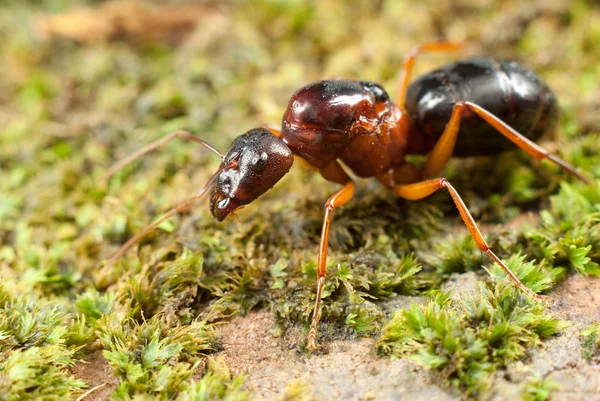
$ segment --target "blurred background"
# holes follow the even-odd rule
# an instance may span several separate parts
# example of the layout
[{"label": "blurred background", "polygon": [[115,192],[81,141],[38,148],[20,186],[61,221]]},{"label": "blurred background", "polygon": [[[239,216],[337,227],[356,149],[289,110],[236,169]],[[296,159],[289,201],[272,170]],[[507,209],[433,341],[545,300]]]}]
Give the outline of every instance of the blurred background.
[{"label": "blurred background", "polygon": [[[224,152],[237,135],[265,124],[278,125],[292,92],[311,82],[336,77],[380,82],[395,98],[395,82],[405,53],[414,46],[437,39],[466,42],[468,46],[458,54],[427,54],[417,60],[414,78],[443,64],[475,54],[513,59],[539,73],[554,91],[563,111],[557,133],[543,145],[596,177],[600,176],[597,135],[600,131],[600,6],[596,0],[513,1],[469,0],[410,1],[276,0],[240,1],[134,1],[0,0],[0,277],[13,294],[25,294],[40,303],[59,302],[61,310],[75,313],[74,299],[91,288],[115,293],[127,300],[140,294],[129,290],[143,262],[152,259],[148,250],[138,258],[134,251],[113,271],[102,270],[102,264],[126,239],[166,209],[202,186],[221,161],[193,144],[176,141],[123,170],[104,189],[98,179],[114,161],[177,129],[187,129]],[[277,187],[240,213],[240,219],[218,225],[204,207],[164,225],[146,241],[156,241],[156,254],[174,252],[173,239],[205,254],[206,266],[225,270],[229,276],[199,287],[194,310],[186,315],[189,321],[208,303],[240,285],[243,268],[272,266],[280,257],[306,261],[315,257],[324,200],[338,187],[297,166]],[[479,222],[501,223],[548,205],[548,195],[557,191],[560,175],[551,165],[537,165],[521,152],[478,160],[455,160],[446,171]],[[424,225],[415,216],[429,209],[430,217],[445,211],[455,218],[453,206],[445,194],[433,197],[432,205],[405,214],[406,205],[372,181],[359,184],[357,206],[342,213],[332,233],[332,260],[372,243],[382,232],[389,234],[411,224],[405,231],[418,234]],[[263,294],[240,306],[229,306],[235,314],[272,301],[273,294]],[[152,316],[151,308],[142,303],[142,316]],[[304,310],[291,320],[306,322]],[[420,249],[414,240],[407,251]],[[394,244],[407,245],[399,235]],[[140,319],[140,308],[131,314]],[[291,341],[303,337],[297,332]]]},{"label": "blurred background", "polygon": [[[188,129],[225,151],[233,138],[251,128],[267,124],[278,125],[291,93],[304,85],[317,80],[338,77],[378,81],[394,96],[396,79],[404,53],[417,44],[437,39],[464,41],[470,45],[460,54],[432,54],[419,58],[414,76],[461,57],[480,55],[514,59],[540,73],[556,93],[563,111],[560,134],[567,138],[599,131],[600,93],[598,89],[600,41],[600,10],[593,1],[490,1],[486,0],[414,2],[410,1],[311,1],[221,1],[215,2],[119,1],[99,2],[43,0],[37,1],[1,2],[0,29],[2,35],[0,75],[0,164],[20,180],[31,179],[57,161],[73,171],[42,180],[57,192],[57,180],[72,188],[82,176],[84,161],[87,173],[97,172],[142,145],[176,129]],[[162,152],[143,170],[151,182],[184,167],[190,172],[212,157],[196,153],[189,144],[171,144],[169,152]],[[4,200],[4,217],[24,198],[13,193],[14,200]],[[179,185],[151,196],[185,196]],[[192,154],[195,162],[185,164]],[[150,188],[138,188],[140,195]]]}]

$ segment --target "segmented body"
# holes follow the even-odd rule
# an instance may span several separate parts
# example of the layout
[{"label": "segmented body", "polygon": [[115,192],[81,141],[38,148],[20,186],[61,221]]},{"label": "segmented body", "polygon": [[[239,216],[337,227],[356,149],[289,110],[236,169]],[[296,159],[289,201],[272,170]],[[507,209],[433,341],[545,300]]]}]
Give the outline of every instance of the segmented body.
[{"label": "segmented body", "polygon": [[390,99],[386,91],[380,86],[372,82],[344,80],[329,80],[319,82],[303,87],[292,96],[283,118],[281,138],[296,155],[300,156],[318,168],[323,168],[336,159],[340,159],[358,175],[362,177],[373,177],[403,163],[406,152],[408,136],[402,125],[406,121],[401,110]]},{"label": "segmented body", "polygon": [[[535,73],[512,61],[499,61],[488,58],[474,58],[448,65],[418,78],[408,89],[405,112],[391,101],[386,91],[377,84],[365,81],[335,80],[322,81],[303,87],[292,96],[283,118],[281,137],[294,153],[319,168],[323,168],[336,159],[340,159],[360,177],[373,177],[405,164],[405,154],[425,154],[431,151],[443,132],[457,101],[469,101],[481,106],[533,141],[554,128],[558,116],[556,100],[552,92]],[[514,145],[474,113],[466,112],[463,117],[453,156],[489,155],[516,148]]]}]

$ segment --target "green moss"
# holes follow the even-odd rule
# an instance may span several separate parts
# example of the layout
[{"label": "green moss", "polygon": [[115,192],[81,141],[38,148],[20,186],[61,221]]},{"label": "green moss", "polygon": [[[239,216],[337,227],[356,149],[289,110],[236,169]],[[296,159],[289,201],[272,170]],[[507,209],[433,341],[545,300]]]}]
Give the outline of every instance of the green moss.
[{"label": "green moss", "polygon": [[[408,310],[399,312],[384,327],[378,343],[378,352],[400,356],[407,355],[421,365],[439,371],[449,384],[463,388],[470,394],[479,394],[488,387],[489,373],[501,366],[524,355],[527,348],[558,331],[562,324],[555,319],[545,314],[543,306],[528,299],[513,288],[510,280],[498,265],[486,262],[493,281],[480,289],[478,295],[456,301],[442,294],[425,306],[413,306]],[[557,195],[551,197],[549,209],[541,212],[542,222],[540,227],[514,235],[504,242],[500,254],[511,255],[505,262],[524,284],[535,292],[546,292],[565,277],[569,269],[584,275],[598,275],[598,219],[597,186],[570,185],[563,183]],[[474,269],[484,261],[468,237],[463,240],[443,243],[435,248],[439,256],[432,258],[438,280],[444,280],[451,273]],[[593,344],[594,331],[590,328],[587,332],[586,345]],[[546,388],[542,383],[538,393],[531,389],[532,396],[542,396]],[[517,252],[524,252],[539,257],[538,262]]]},{"label": "green moss", "polygon": [[582,352],[585,359],[591,360],[595,360],[600,358],[600,323],[596,323],[589,326],[580,333],[583,338],[582,345]]},{"label": "green moss", "polygon": [[[600,178],[600,126],[594,106],[594,84],[599,80],[597,10],[589,1],[575,1],[549,12],[537,7],[535,20],[518,19],[517,37],[494,34],[491,40],[485,28],[498,14],[468,0],[437,14],[443,5],[414,7],[402,2],[358,2],[349,7],[341,0],[238,2],[223,11],[227,17],[203,20],[202,29],[181,47],[121,40],[103,45],[37,40],[33,16],[45,12],[58,12],[98,1],[32,0],[0,4],[0,53],[4,67],[0,76],[0,324],[0,381],[15,389],[32,388],[32,394],[70,398],[83,385],[65,373],[77,354],[104,349],[121,383],[112,398],[160,399],[168,395],[242,397],[237,379],[211,361],[205,384],[192,384],[191,371],[202,374],[206,353],[218,349],[210,323],[258,308],[271,308],[280,330],[296,325],[307,327],[314,303],[316,260],[325,199],[338,188],[297,165],[274,189],[240,213],[240,219],[216,224],[202,205],[168,221],[108,270],[103,264],[119,246],[165,210],[197,189],[218,166],[219,159],[185,142],[175,142],[122,170],[105,189],[97,180],[113,161],[176,129],[187,128],[223,151],[242,132],[268,122],[277,123],[290,96],[301,84],[336,76],[379,81],[392,92],[404,51],[441,34],[463,36],[502,57],[513,57],[541,72],[555,92],[564,110],[555,140],[560,155],[591,177]],[[334,214],[321,332],[325,338],[376,335],[385,313],[381,302],[399,294],[427,296],[441,287],[452,273],[491,270],[495,285],[485,284],[488,292],[497,286],[508,286],[506,276],[481,253],[467,235],[447,240],[448,231],[461,222],[447,193],[439,192],[424,202],[404,202],[374,183],[360,182],[354,201]],[[533,227],[489,233],[490,245],[536,291],[551,295],[553,285],[571,272],[599,275],[598,185],[558,184],[566,176],[546,161],[536,166],[524,151],[487,158],[453,161],[444,173],[460,193],[479,223],[503,223],[525,212],[543,210],[541,223]],[[415,65],[419,73],[462,55],[426,55]],[[507,354],[480,368],[486,376],[514,353],[500,344],[495,352]],[[441,308],[461,331],[467,316],[445,304]],[[498,298],[486,308],[491,317],[504,312]],[[482,289],[481,300],[496,299]],[[510,18],[510,9],[500,8],[504,18]]]},{"label": "green moss", "polygon": [[101,294],[95,289],[89,289],[76,297],[75,306],[79,313],[83,314],[91,323],[93,323],[105,315],[111,313],[114,309],[116,302],[116,297],[114,293],[109,293]]},{"label": "green moss", "polygon": [[525,250],[555,266],[574,270],[583,275],[600,276],[598,265],[600,261],[600,243],[598,239],[600,232],[600,208],[600,190],[596,184],[585,187],[579,184],[573,185],[562,183],[559,193],[551,198],[551,204],[549,209],[541,212],[542,223],[540,228],[521,233],[521,241],[526,244]]},{"label": "green moss", "polygon": [[132,397],[146,395],[165,400],[176,397],[189,386],[189,378],[196,371],[203,355],[215,347],[212,328],[198,321],[186,326],[177,325],[171,326],[158,316],[145,320],[140,325],[117,311],[102,317],[98,322],[98,336],[105,347],[104,356],[114,368],[117,375],[122,379],[112,398],[116,400],[126,400]]},{"label": "green moss", "polygon": [[75,362],[74,356],[77,350],[75,342],[84,343],[90,338],[91,334],[88,330],[78,331],[80,326],[75,325],[71,316],[63,311],[62,305],[57,302],[47,302],[31,297],[18,296],[5,288],[4,283],[0,282],[0,400],[38,399],[43,400],[61,400],[72,395],[85,386],[85,383],[72,377],[68,370]]},{"label": "green moss", "polygon": [[188,389],[183,392],[178,399],[185,401],[210,401],[214,400],[231,401],[244,401],[249,400],[248,393],[240,389],[245,379],[244,376],[237,376],[232,374],[227,367],[223,360],[210,358],[208,364],[208,369],[206,374],[201,380],[193,382]]},{"label": "green moss", "polygon": [[[412,305],[409,309],[396,312],[390,321],[386,323],[377,342],[377,349],[380,354],[407,357],[424,367],[438,371],[448,385],[459,387],[472,396],[481,395],[490,385],[490,374],[507,363],[525,355],[528,348],[539,344],[541,340],[558,333],[565,324],[545,313],[545,307],[520,293],[510,283],[502,281],[495,284],[481,285],[476,294],[454,299],[447,293],[441,293],[426,305]],[[521,264],[514,271],[521,277],[528,276],[529,266]]]},{"label": "green moss", "polygon": [[54,345],[41,347],[31,347],[24,350],[19,349],[12,352],[8,358],[0,364],[0,401],[13,401],[27,399],[50,401],[57,401],[72,397],[75,392],[86,386],[83,381],[74,379],[68,372],[68,367],[74,363],[67,352],[61,347]]},{"label": "green moss", "polygon": [[[370,252],[360,252],[343,257],[341,262],[329,268],[323,293],[322,322],[342,324],[353,332],[365,334],[370,333],[378,327],[383,314],[375,301],[388,299],[400,294],[415,294],[420,283],[415,275],[422,269],[413,255],[400,256],[392,251],[390,238],[381,236]],[[313,309],[317,275],[315,262],[301,264],[303,275],[299,277],[289,277],[274,305],[277,318],[283,320],[301,321],[308,326]]]},{"label": "green moss", "polygon": [[[550,266],[544,261],[537,263],[534,261],[527,261],[528,258],[524,255],[516,254],[504,261],[507,267],[518,276],[522,283],[534,292],[539,293],[544,292],[552,288],[556,283],[565,278],[565,269],[560,267],[554,267]],[[510,285],[512,281],[500,266],[494,263],[490,265],[487,269],[495,281],[502,282],[506,285]]]},{"label": "green moss", "polygon": [[545,401],[549,400],[552,392],[554,390],[560,389],[561,387],[558,383],[553,381],[549,379],[538,376],[533,376],[526,384],[524,390],[521,397],[521,401]]}]

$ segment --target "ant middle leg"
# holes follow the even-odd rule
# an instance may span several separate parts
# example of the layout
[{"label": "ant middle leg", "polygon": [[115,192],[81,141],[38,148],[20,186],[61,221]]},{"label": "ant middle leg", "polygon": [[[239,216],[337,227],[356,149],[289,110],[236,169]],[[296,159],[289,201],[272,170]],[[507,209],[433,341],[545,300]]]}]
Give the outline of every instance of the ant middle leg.
[{"label": "ant middle leg", "polygon": [[397,86],[396,104],[402,109],[404,109],[406,95],[410,80],[410,78],[416,57],[421,53],[428,52],[451,51],[458,51],[464,47],[464,43],[460,42],[436,41],[417,46],[413,48],[407,53],[404,56],[403,67],[398,77]]},{"label": "ant middle leg", "polygon": [[432,194],[438,190],[444,188],[448,190],[470,234],[481,251],[485,253],[497,263],[509,277],[518,288],[534,299],[544,301],[550,298],[540,295],[534,292],[522,283],[519,279],[502,261],[490,248],[481,233],[467,207],[453,186],[448,182],[446,178],[437,178],[406,185],[397,185],[394,189],[397,195],[408,200],[420,200]]},{"label": "ant middle leg", "polygon": [[325,280],[328,245],[329,233],[331,222],[331,215],[333,210],[344,205],[350,201],[354,193],[355,186],[353,181],[344,171],[337,161],[325,168],[320,170],[323,177],[328,180],[344,185],[345,186],[329,198],[325,204],[325,213],[320,241],[318,258],[317,281],[317,286],[315,304],[307,341],[307,347],[311,352],[316,350],[316,343],[317,325],[320,318],[321,310],[321,298]]},{"label": "ant middle leg", "polygon": [[454,106],[450,120],[440,138],[427,158],[423,167],[422,178],[428,178],[434,176],[442,170],[452,155],[456,142],[462,116],[466,108],[478,115],[497,130],[501,134],[511,141],[521,149],[537,159],[545,159],[555,164],[568,173],[576,177],[585,183],[589,181],[576,171],[574,167],[557,157],[552,155],[546,150],[516,131],[507,124],[490,112],[480,106],[467,101],[456,102]]}]

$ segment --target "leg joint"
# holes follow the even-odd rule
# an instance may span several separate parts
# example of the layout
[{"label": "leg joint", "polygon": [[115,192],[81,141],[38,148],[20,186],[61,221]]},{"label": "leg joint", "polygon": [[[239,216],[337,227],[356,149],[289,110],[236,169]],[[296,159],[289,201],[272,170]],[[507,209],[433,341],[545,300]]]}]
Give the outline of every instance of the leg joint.
[{"label": "leg joint", "polygon": [[470,102],[464,101],[457,101],[454,106],[457,109],[463,109],[467,107],[468,107],[469,103]]},{"label": "leg joint", "polygon": [[476,244],[481,251],[487,254],[490,250],[490,248],[485,239],[483,239],[483,243],[480,243],[476,242]]}]

